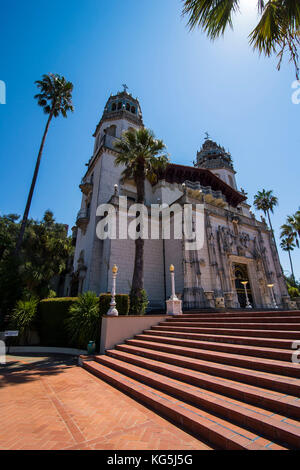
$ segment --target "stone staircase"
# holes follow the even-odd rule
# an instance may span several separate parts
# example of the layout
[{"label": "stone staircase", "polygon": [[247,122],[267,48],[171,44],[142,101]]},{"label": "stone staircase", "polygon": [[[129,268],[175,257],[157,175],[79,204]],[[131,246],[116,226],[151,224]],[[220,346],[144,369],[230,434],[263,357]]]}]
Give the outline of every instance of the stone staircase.
[{"label": "stone staircase", "polygon": [[248,450],[269,449],[300,449],[300,364],[292,364],[292,342],[300,339],[300,311],[268,311],[262,312],[246,311],[226,313],[187,313],[178,317],[171,317],[111,350],[106,351],[106,355],[83,361],[83,368],[118,388],[194,435],[206,440],[214,449],[244,449]]}]

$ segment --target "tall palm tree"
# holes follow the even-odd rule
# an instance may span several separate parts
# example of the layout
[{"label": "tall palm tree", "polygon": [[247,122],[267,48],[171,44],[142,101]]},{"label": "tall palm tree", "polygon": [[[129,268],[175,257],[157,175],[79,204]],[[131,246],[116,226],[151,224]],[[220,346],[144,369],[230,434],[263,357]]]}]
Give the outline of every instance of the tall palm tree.
[{"label": "tall palm tree", "polygon": [[286,223],[281,226],[281,238],[286,237],[290,238],[294,242],[295,242],[298,248],[299,248],[300,233],[300,210],[298,210],[294,215],[290,216],[287,217]]},{"label": "tall palm tree", "polygon": [[[300,44],[300,4],[299,0],[257,0],[257,6],[260,19],[257,25],[249,36],[250,42],[254,49],[269,57],[276,52],[279,58],[278,69],[280,68],[284,53],[287,52],[290,54],[290,61],[294,63],[296,72],[297,79],[299,77],[298,56],[298,48]],[[233,15],[239,11],[240,4],[240,0],[183,0],[184,4],[182,14],[188,18],[188,25],[191,30],[197,27],[201,28],[207,35],[210,39],[214,40],[223,34],[228,27],[233,28]]]},{"label": "tall palm tree", "polygon": [[[122,138],[115,143],[115,148],[119,153],[115,161],[115,165],[122,165],[126,166],[122,174],[123,178],[129,178],[133,179],[137,190],[137,203],[141,204],[145,204],[145,180],[148,179],[153,182],[156,178],[158,173],[164,169],[168,162],[168,158],[165,152],[166,148],[162,140],[157,140],[151,131],[143,127],[139,129],[131,129],[123,133]],[[141,298],[144,287],[144,239],[142,237],[135,239],[135,253],[134,270],[130,296],[133,298]]]},{"label": "tall palm tree", "polygon": [[18,255],[23,239],[34,190],[38,174],[41,159],[46,138],[52,118],[56,118],[61,115],[65,118],[67,117],[67,112],[69,111],[73,112],[72,96],[73,84],[69,82],[62,76],[51,73],[47,75],[43,75],[42,79],[35,82],[40,91],[34,98],[38,100],[38,105],[42,107],[45,114],[49,115],[42,139],[38,155],[29,193],[22,221],[19,235],[16,246],[15,254]]},{"label": "tall palm tree", "polygon": [[257,210],[261,210],[265,213],[264,214],[268,216],[269,223],[273,236],[275,242],[275,238],[273,229],[270,216],[270,212],[272,212],[273,214],[274,209],[278,204],[278,200],[276,196],[273,195],[273,191],[272,190],[266,191],[264,188],[262,191],[258,191],[258,192],[254,197],[254,205]]},{"label": "tall palm tree", "polygon": [[286,237],[284,238],[283,238],[280,244],[280,246],[284,252],[285,251],[288,252],[289,256],[290,263],[292,276],[295,285],[295,278],[292,260],[291,255],[291,251],[293,251],[296,245],[294,243],[292,238]]}]

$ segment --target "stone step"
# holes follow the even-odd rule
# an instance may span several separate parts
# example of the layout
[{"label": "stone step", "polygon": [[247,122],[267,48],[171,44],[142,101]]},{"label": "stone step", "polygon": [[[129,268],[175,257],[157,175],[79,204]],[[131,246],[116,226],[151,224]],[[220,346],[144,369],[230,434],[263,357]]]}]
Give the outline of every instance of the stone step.
[{"label": "stone step", "polygon": [[261,312],[251,311],[252,312],[246,311],[240,311],[238,312],[225,312],[219,313],[221,312],[209,313],[191,313],[185,312],[181,317],[188,318],[224,318],[245,317],[280,317],[285,316],[289,317],[300,316],[300,311],[265,311]]},{"label": "stone step", "polygon": [[239,355],[226,353],[222,351],[217,351],[203,350],[195,348],[179,346],[174,346],[170,344],[165,344],[160,342],[144,341],[136,339],[126,340],[126,344],[152,349],[159,351],[169,352],[173,354],[175,353],[179,356],[181,355],[230,365],[277,374],[284,375],[291,377],[300,378],[300,365],[276,360],[265,359],[256,357],[245,356],[241,357]]},{"label": "stone step", "polygon": [[293,448],[300,448],[300,423],[294,424],[284,423],[285,416],[279,416],[276,419],[272,418],[272,413],[256,406],[250,405],[234,399],[226,398],[219,394],[214,392],[204,390],[191,384],[188,385],[180,381],[134,365],[126,363],[115,358],[104,356],[99,356],[98,362],[117,371],[129,376],[145,384],[179,399],[184,402],[200,408],[200,409],[216,415],[246,429],[272,441],[277,440],[289,445]]},{"label": "stone step", "polygon": [[218,352],[226,352],[231,354],[251,356],[284,361],[291,363],[293,350],[276,349],[271,347],[268,348],[253,346],[238,345],[228,344],[224,342],[220,343],[220,342],[205,341],[190,339],[175,338],[166,336],[160,336],[153,334],[140,334],[135,336],[136,339],[143,341],[153,341],[157,343],[164,343],[183,347],[210,350]]},{"label": "stone step", "polygon": [[291,350],[294,341],[289,339],[265,338],[255,337],[257,338],[250,338],[246,336],[232,336],[228,335],[206,334],[183,332],[170,331],[166,328],[167,329],[158,329],[161,327],[157,327],[154,329],[148,330],[144,330],[144,333],[148,335],[163,336],[186,339],[197,340],[201,340],[215,342],[234,344],[259,346],[282,349],[287,349]]},{"label": "stone step", "polygon": [[293,323],[300,324],[300,316],[288,317],[284,316],[280,317],[275,317],[271,316],[267,317],[262,316],[258,317],[249,316],[245,317],[198,317],[188,317],[184,316],[178,316],[165,319],[169,323],[179,323],[177,322],[186,323],[196,323],[198,324],[210,322],[211,323],[225,323],[262,323],[275,323],[277,324],[282,323],[289,324]]},{"label": "stone step", "polygon": [[239,336],[255,337],[264,338],[272,338],[289,339],[295,341],[300,339],[300,331],[296,331],[270,330],[254,330],[243,328],[242,329],[229,327],[223,328],[218,328],[214,327],[208,328],[202,326],[200,327],[182,326],[180,323],[178,327],[167,323],[163,322],[158,325],[152,327],[153,330],[178,332],[199,333],[210,334],[214,334],[222,336],[224,335]]},{"label": "stone step", "polygon": [[170,364],[166,364],[161,362],[121,351],[116,349],[106,351],[107,355],[123,361],[182,381],[229,397],[238,399],[246,403],[265,408],[270,411],[289,416],[300,420],[300,403],[298,399],[292,396],[262,388],[249,385],[203,373]]},{"label": "stone step", "polygon": [[[106,357],[106,362],[101,363],[94,361],[83,361],[83,367],[101,379],[104,380],[143,403],[154,409],[159,413],[191,432],[211,442],[216,448],[232,450],[260,450],[274,446],[273,442],[264,440],[258,435],[233,424],[227,420],[205,411],[198,407],[191,405],[173,397],[167,393],[165,393],[132,377],[128,377],[128,369],[126,374],[112,369],[112,362],[108,363]],[[285,448],[282,446],[276,446],[275,448]]]},{"label": "stone step", "polygon": [[183,356],[173,353],[126,344],[116,345],[116,349],[125,352],[152,359],[169,364],[176,365],[185,368],[202,372],[240,382],[283,393],[297,397],[300,397],[300,380],[290,377],[282,376],[268,372],[263,372],[256,370],[219,363],[206,360]]},{"label": "stone step", "polygon": [[246,323],[242,322],[233,323],[225,321],[211,322],[207,322],[195,321],[191,322],[183,321],[174,318],[174,321],[168,321],[160,322],[159,325],[185,326],[189,328],[195,327],[218,328],[248,329],[255,330],[272,330],[293,331],[300,332],[300,323],[256,323],[252,322]]}]

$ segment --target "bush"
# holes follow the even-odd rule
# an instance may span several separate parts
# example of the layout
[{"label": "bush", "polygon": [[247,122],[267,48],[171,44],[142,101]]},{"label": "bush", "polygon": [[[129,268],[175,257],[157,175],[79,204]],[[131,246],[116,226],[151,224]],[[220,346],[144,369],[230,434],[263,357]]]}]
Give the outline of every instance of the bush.
[{"label": "bush", "polygon": [[38,330],[42,346],[63,347],[70,347],[69,335],[66,329],[65,321],[69,314],[69,310],[71,306],[78,302],[78,297],[68,297],[64,298],[57,298],[45,299],[41,301],[38,306]]},{"label": "bush", "polygon": [[[119,315],[125,315],[125,316],[129,314],[129,295],[125,294],[117,294],[115,297],[116,303],[116,307],[118,311]],[[101,294],[99,297],[99,306],[100,316],[106,315],[110,307],[111,298],[111,294]]]},{"label": "bush", "polygon": [[99,303],[97,295],[92,292],[87,292],[79,296],[78,302],[74,303],[70,308],[68,317],[65,322],[66,328],[68,332],[70,341],[71,344],[81,349],[87,349],[87,345],[89,341],[98,341],[100,336],[100,326]]},{"label": "bush", "polygon": [[30,336],[30,332],[34,329],[36,320],[37,309],[38,303],[38,299],[32,297],[25,300],[19,300],[14,308],[10,317],[10,322],[9,324],[10,328],[18,330],[19,332],[18,342],[25,344],[25,345],[29,343]]},{"label": "bush", "polygon": [[133,315],[141,315],[139,316],[145,315],[147,306],[148,306],[148,299],[146,291],[143,289],[138,292],[130,294],[130,314]]},{"label": "bush", "polygon": [[51,289],[50,289],[48,294],[47,297],[48,299],[52,299],[57,297],[57,295],[55,291]]},{"label": "bush", "polygon": [[299,291],[298,289],[294,287],[290,287],[288,290],[288,292],[291,298],[298,297],[299,295]]}]

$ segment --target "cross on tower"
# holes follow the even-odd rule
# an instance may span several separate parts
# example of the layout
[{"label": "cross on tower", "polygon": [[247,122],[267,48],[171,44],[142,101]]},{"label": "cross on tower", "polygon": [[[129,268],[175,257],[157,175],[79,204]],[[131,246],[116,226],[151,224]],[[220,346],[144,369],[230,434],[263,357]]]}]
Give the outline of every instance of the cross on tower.
[{"label": "cross on tower", "polygon": [[126,84],[122,84],[123,88],[124,88],[124,92],[127,93],[128,86]]},{"label": "cross on tower", "polygon": [[210,136],[207,131],[205,134],[205,140],[209,140],[210,138]]}]

